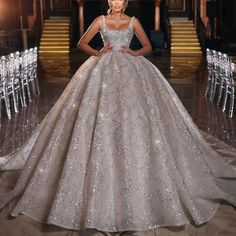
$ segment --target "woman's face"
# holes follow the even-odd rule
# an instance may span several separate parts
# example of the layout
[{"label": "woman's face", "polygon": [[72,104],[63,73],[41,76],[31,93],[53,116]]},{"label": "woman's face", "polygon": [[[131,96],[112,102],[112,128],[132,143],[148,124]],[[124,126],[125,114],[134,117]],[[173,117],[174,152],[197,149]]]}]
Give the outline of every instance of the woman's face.
[{"label": "woman's face", "polygon": [[126,4],[126,0],[108,0],[110,7],[112,11],[112,12],[116,13],[121,12],[124,10]]}]

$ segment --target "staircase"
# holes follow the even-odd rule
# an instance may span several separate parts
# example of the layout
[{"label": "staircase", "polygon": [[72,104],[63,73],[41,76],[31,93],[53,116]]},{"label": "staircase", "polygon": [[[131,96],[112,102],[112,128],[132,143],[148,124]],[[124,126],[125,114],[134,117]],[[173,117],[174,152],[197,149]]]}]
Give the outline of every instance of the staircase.
[{"label": "staircase", "polygon": [[40,54],[51,54],[60,53],[69,54],[70,48],[70,19],[48,19],[44,22],[42,34],[40,42],[39,51]]},{"label": "staircase", "polygon": [[170,20],[171,26],[171,55],[174,56],[198,56],[202,55],[201,48],[197,34],[192,20],[191,20],[173,19],[175,20]]}]

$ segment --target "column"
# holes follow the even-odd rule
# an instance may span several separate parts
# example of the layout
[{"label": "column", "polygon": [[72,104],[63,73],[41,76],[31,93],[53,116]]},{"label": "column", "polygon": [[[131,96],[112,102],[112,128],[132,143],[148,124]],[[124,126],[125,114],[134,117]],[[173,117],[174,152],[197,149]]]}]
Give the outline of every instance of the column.
[{"label": "column", "polygon": [[84,0],[77,0],[79,7],[78,9],[79,13],[78,11],[79,21],[79,28],[80,36],[81,38],[84,33]]},{"label": "column", "polygon": [[154,27],[155,25],[155,31],[161,30],[160,29],[160,0],[154,0],[155,8],[155,22]]}]

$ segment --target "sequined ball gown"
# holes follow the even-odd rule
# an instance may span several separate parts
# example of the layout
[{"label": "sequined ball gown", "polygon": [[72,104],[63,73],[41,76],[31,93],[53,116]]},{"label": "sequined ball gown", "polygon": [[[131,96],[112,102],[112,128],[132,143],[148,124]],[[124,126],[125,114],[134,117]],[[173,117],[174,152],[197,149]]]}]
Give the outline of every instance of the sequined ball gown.
[{"label": "sequined ball gown", "polygon": [[175,93],[160,71],[149,61],[142,56],[133,56],[119,51],[120,46],[128,46],[134,34],[131,21],[126,30],[114,30],[107,27],[103,16],[103,26],[100,32],[104,42],[109,42],[114,50],[99,57],[91,56],[77,71],[59,99],[26,144],[12,155],[5,156],[0,158],[2,170],[23,169],[14,188],[0,195],[0,208],[8,204],[12,205],[11,215],[16,216],[21,213],[37,221],[76,230],[87,228],[93,228],[104,231],[144,230],[164,226],[178,226],[193,222],[198,225],[209,221],[217,209],[222,199],[236,206],[236,195],[228,193],[236,183],[236,168],[226,163],[205,141]]}]

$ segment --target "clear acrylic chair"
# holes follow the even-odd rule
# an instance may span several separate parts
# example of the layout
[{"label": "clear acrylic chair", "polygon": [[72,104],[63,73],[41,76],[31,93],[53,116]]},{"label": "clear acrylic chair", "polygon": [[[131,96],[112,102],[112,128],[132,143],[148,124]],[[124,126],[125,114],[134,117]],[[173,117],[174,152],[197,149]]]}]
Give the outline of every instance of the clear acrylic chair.
[{"label": "clear acrylic chair", "polygon": [[217,89],[220,87],[222,79],[221,76],[220,72],[221,68],[221,59],[222,53],[215,50],[212,50],[213,64],[213,81],[212,88],[211,99],[209,100],[213,101],[215,98],[217,93]]},{"label": "clear acrylic chair", "polygon": [[214,97],[214,92],[213,94],[214,88],[215,78],[214,59],[215,61],[214,57],[213,50],[212,50],[208,48],[206,50],[206,58],[207,64],[208,76],[207,85],[205,93],[205,97],[211,101],[213,101]]},{"label": "clear acrylic chair", "polygon": [[29,73],[29,66],[30,62],[29,55],[29,50],[27,49],[22,52],[21,53],[21,67],[20,71],[21,75],[20,74],[21,80],[21,87],[24,92],[23,93],[23,98],[25,106],[26,106],[26,89],[27,91],[27,95],[29,102],[32,102],[31,92],[30,88]]},{"label": "clear acrylic chair", "polygon": [[208,74],[208,78],[206,90],[205,95],[206,98],[213,102],[217,96],[217,105],[220,106],[222,102],[222,112],[225,112],[227,103],[229,99],[229,117],[232,118],[234,109],[235,97],[235,85],[233,75],[234,70],[232,61],[228,55],[218,51],[207,49],[206,54]]},{"label": "clear acrylic chair", "polygon": [[10,54],[6,56],[6,66],[7,74],[5,83],[7,95],[9,97],[9,101],[12,97],[13,102],[14,110],[17,114],[19,110],[19,101],[21,101],[21,105],[23,105],[23,101],[21,91],[20,81],[18,77],[16,75],[16,71],[15,58],[13,53]]},{"label": "clear acrylic chair", "polygon": [[[0,61],[0,118],[1,120],[2,108],[2,103],[4,102],[6,114],[7,114],[8,119],[12,119],[11,118],[10,101],[9,98],[7,91],[6,80],[7,76],[6,65],[6,58],[5,56],[1,56]],[[1,121],[0,119],[0,123],[1,125]]]},{"label": "clear acrylic chair", "polygon": [[38,96],[40,93],[38,81],[37,74],[37,47],[33,48],[30,48],[29,51],[29,61],[28,65],[29,73],[29,82],[31,83],[32,91],[33,89],[33,94],[34,96]]},{"label": "clear acrylic chair", "polygon": [[225,112],[227,103],[229,98],[229,117],[231,118],[233,117],[235,98],[235,88],[234,77],[234,73],[232,69],[232,61],[230,57],[228,55],[224,54],[223,55],[223,77],[225,86],[224,87],[223,94],[224,92],[223,99],[222,112]]}]

